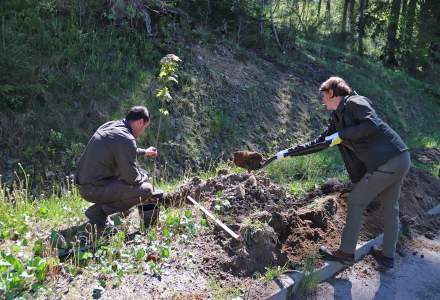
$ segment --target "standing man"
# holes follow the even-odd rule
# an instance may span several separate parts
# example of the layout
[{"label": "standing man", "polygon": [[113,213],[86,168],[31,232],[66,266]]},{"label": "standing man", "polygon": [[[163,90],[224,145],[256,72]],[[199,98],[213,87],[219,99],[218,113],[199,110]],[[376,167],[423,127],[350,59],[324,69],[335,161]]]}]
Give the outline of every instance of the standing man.
[{"label": "standing man", "polygon": [[[402,182],[410,166],[410,156],[407,147],[398,134],[386,123],[378,117],[367,98],[359,95],[340,77],[332,77],[321,84],[320,90],[322,97],[322,102],[331,113],[328,127],[318,138],[300,147],[313,145],[327,140],[332,147],[337,144],[351,180],[355,185],[348,198],[348,211],[339,249],[333,250],[321,247],[320,252],[326,260],[336,260],[346,263],[354,263],[354,256],[364,210],[372,200],[378,197],[382,204],[384,223],[384,235],[383,250],[373,249],[372,254],[383,266],[390,268],[394,266],[394,258],[399,228],[399,200]],[[287,156],[287,149],[277,153],[278,158]]]},{"label": "standing man", "polygon": [[85,213],[91,224],[96,226],[98,237],[106,225],[107,216],[117,212],[123,212],[127,211],[136,204],[152,202],[162,196],[162,191],[153,192],[145,170],[138,167],[136,163],[136,156],[157,157],[157,150],[153,146],[146,149],[137,148],[135,139],[141,135],[150,124],[150,117],[147,108],[140,106],[134,106],[130,110],[124,119],[108,122],[99,127],[90,140],[79,160],[76,176],[76,180],[81,197],[94,204],[87,209]]}]

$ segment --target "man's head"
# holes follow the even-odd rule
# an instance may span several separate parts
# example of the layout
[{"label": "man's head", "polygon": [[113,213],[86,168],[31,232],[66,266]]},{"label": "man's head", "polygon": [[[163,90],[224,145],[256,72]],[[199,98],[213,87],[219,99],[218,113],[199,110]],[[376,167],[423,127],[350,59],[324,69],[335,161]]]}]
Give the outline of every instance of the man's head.
[{"label": "man's head", "polygon": [[130,110],[126,116],[125,119],[129,124],[132,130],[133,136],[136,138],[140,136],[150,124],[150,118],[149,113],[146,107],[142,106],[135,106],[130,109]]},{"label": "man's head", "polygon": [[352,93],[352,89],[342,78],[338,77],[331,77],[322,83],[320,87],[320,91],[322,96],[322,102],[326,107],[330,111],[336,110],[339,104],[343,97],[348,95]]}]

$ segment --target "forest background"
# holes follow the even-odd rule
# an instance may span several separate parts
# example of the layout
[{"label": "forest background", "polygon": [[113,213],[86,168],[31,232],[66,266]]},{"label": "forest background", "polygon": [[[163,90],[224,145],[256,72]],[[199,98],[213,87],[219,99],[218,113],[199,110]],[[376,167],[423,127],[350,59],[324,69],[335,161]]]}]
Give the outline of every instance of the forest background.
[{"label": "forest background", "polygon": [[71,175],[75,168],[75,162],[95,129],[108,120],[122,118],[129,107],[135,104],[146,105],[152,112],[152,129],[138,143],[140,147],[153,144],[161,102],[156,97],[160,57],[173,52],[184,60],[179,72],[179,83],[172,86],[173,100],[169,106],[170,116],[163,122],[159,144],[159,177],[165,180],[175,178],[190,170],[206,169],[222,160],[230,159],[232,151],[246,149],[268,152],[305,141],[320,131],[328,115],[319,105],[318,88],[320,82],[335,74],[346,78],[354,89],[372,99],[381,116],[402,134],[412,147],[439,146],[439,118],[440,90],[438,79],[440,56],[440,1],[430,0],[190,0],[186,1],[132,0],[89,1],[45,0],[10,0],[0,2],[1,28],[0,51],[0,172],[3,183],[11,184],[20,172],[19,162],[30,176],[33,187],[51,187],[52,183]]}]

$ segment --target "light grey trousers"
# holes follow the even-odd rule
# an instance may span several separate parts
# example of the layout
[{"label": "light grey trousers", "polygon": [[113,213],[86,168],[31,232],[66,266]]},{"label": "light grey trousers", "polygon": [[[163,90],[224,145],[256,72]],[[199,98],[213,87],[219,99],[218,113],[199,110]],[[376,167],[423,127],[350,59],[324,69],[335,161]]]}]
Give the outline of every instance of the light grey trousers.
[{"label": "light grey trousers", "polygon": [[399,200],[402,182],[410,167],[410,155],[407,150],[398,155],[379,167],[372,173],[367,173],[363,177],[354,187],[348,198],[348,208],[345,226],[341,238],[340,250],[347,253],[354,253],[356,248],[359,233],[363,220],[363,212],[370,202],[377,197],[381,201],[384,224],[383,254],[388,257],[393,258],[395,252],[399,230]]},{"label": "light grey trousers", "polygon": [[86,200],[95,204],[87,209],[85,213],[91,222],[100,226],[104,226],[107,216],[117,212],[123,212],[140,203],[147,203],[152,194],[152,187],[150,183],[145,182],[139,185],[130,185],[120,180],[115,179],[102,186],[80,186],[79,189],[80,195]]}]

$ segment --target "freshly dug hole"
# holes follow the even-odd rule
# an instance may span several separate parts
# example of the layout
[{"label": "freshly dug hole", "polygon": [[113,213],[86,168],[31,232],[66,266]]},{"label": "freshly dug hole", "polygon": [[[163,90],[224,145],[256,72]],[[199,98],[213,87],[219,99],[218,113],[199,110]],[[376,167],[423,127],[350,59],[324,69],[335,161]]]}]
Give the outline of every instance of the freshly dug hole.
[{"label": "freshly dug hole", "polygon": [[239,233],[243,240],[238,246],[230,261],[223,265],[225,269],[231,268],[234,274],[244,276],[250,276],[256,272],[263,273],[265,272],[265,268],[278,265],[284,265],[287,261],[287,257],[280,252],[278,244],[278,236],[274,229],[269,224],[260,222],[258,219],[250,219],[240,227]]}]

